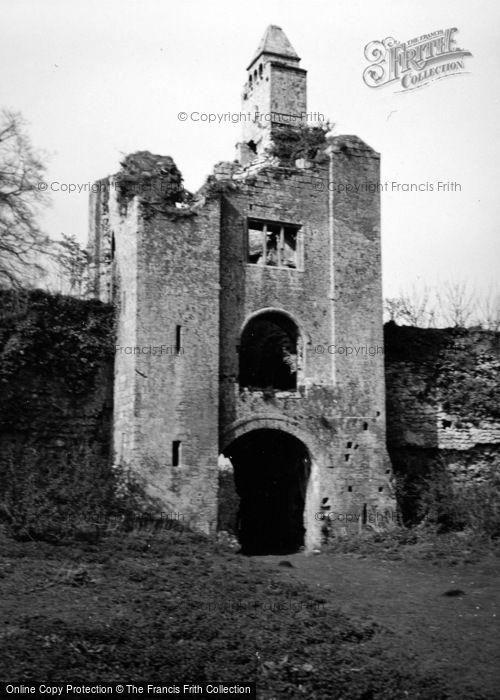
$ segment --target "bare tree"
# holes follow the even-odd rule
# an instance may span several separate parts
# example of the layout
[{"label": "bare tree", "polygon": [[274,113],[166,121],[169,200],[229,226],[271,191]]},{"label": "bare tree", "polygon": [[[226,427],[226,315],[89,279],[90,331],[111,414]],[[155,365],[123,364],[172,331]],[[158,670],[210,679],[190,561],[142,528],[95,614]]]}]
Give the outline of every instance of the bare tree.
[{"label": "bare tree", "polygon": [[81,247],[74,235],[69,235],[62,234],[62,240],[56,241],[57,251],[54,256],[64,273],[69,285],[69,293],[81,296],[85,291],[86,284],[88,280],[88,271],[89,257],[88,252]]},{"label": "bare tree", "polygon": [[447,281],[443,286],[442,291],[438,292],[438,298],[440,305],[440,310],[444,320],[450,325],[456,327],[467,327],[470,323],[473,316],[476,305],[476,295],[474,290],[469,288],[468,282],[453,282]]},{"label": "bare tree", "polygon": [[395,297],[390,298],[386,298],[384,301],[384,309],[386,313],[387,320],[392,321],[397,323],[401,318],[402,302],[401,298]]},{"label": "bare tree", "polygon": [[9,286],[18,286],[31,268],[41,269],[36,258],[39,253],[45,252],[48,239],[41,231],[37,222],[37,216],[40,206],[46,203],[48,197],[42,182],[45,171],[40,155],[33,148],[25,130],[25,122],[19,113],[4,110],[0,114],[0,283]]},{"label": "bare tree", "polygon": [[425,286],[419,290],[414,284],[409,292],[401,292],[399,297],[385,299],[385,309],[386,319],[394,321],[400,324],[432,328],[449,326],[466,328],[476,324],[487,330],[500,331],[500,290],[492,287],[484,296],[479,297],[473,288],[469,287],[467,282],[446,281],[440,288],[434,291]]},{"label": "bare tree", "polygon": [[402,293],[398,297],[386,299],[385,304],[385,308],[390,320],[404,324],[421,327],[435,327],[436,319],[436,313],[431,301],[431,294],[427,285],[420,289],[413,285],[410,292]]},{"label": "bare tree", "polygon": [[478,306],[478,320],[483,329],[496,331],[500,331],[500,290],[491,288],[480,300]]}]

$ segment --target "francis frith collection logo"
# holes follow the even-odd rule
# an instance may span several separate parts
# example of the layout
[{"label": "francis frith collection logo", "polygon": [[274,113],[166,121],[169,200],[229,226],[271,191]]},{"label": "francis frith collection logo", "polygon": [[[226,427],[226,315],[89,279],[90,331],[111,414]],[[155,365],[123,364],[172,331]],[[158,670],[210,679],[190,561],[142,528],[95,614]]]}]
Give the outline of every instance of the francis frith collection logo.
[{"label": "francis frith collection logo", "polygon": [[471,53],[455,46],[454,34],[458,31],[456,27],[425,34],[402,43],[390,36],[381,41],[373,41],[365,46],[364,54],[370,65],[363,71],[363,80],[368,87],[375,88],[397,83],[403,92],[428,85],[432,81],[456,75],[465,72],[465,57],[472,57]]}]

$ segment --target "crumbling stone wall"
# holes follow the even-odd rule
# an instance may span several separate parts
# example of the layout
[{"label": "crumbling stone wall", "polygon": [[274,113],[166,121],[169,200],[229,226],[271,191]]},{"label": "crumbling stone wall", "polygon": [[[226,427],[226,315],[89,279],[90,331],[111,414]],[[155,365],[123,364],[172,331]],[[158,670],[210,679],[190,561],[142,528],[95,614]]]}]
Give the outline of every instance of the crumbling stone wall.
[{"label": "crumbling stone wall", "polygon": [[[215,532],[217,495],[219,327],[219,240],[220,202],[215,199],[179,218],[159,215],[144,223],[138,243],[136,329],[135,341],[122,333],[120,344],[160,347],[159,354],[142,353],[134,357],[122,357],[121,368],[133,361],[135,370],[135,439],[134,452],[142,464],[142,472],[158,496],[207,532]],[[172,450],[174,441],[181,442],[179,465],[174,463]],[[178,326],[180,330],[180,349],[176,348]]]},{"label": "crumbling stone wall", "polygon": [[141,152],[126,157],[120,172],[109,180],[106,203],[102,205],[103,225],[112,231],[116,246],[113,263],[118,313],[115,364],[113,443],[116,462],[140,475],[150,496],[161,501],[167,509],[182,512],[184,520],[208,532],[215,530],[217,513],[219,306],[219,247],[220,207],[219,198],[202,197],[190,207],[185,202],[191,198],[182,188],[182,178],[171,158]]},{"label": "crumbling stone wall", "polygon": [[458,329],[423,329],[398,326],[392,322],[385,325],[387,407],[387,443],[394,469],[409,485],[416,484],[416,498],[421,478],[446,478],[454,487],[485,482],[500,471],[500,400],[498,389],[500,378],[500,334],[491,331]]},{"label": "crumbling stone wall", "polygon": [[[235,520],[237,500],[226,461],[217,471],[218,454],[227,454],[231,444],[251,430],[279,430],[295,437],[305,445],[312,459],[306,504],[308,546],[319,544],[326,528],[316,518],[318,512],[357,513],[383,512],[395,506],[391,466],[386,450],[385,381],[387,385],[387,444],[397,474],[433,473],[445,463],[446,471],[455,482],[485,478],[497,465],[499,405],[494,387],[498,379],[497,335],[465,332],[386,328],[385,341],[382,330],[378,172],[379,156],[354,136],[329,138],[315,158],[285,166],[273,161],[256,161],[250,166],[221,162],[192,202],[158,211],[135,195],[124,203],[111,185],[104,209],[104,227],[111,230],[117,242],[114,262],[119,318],[116,343],[114,444],[117,462],[134,468],[145,478],[152,494],[208,531]],[[239,367],[242,332],[249,319],[266,309],[286,313],[299,331],[297,388],[285,391],[246,389],[240,386]],[[248,219],[299,225],[304,259],[296,270],[248,263],[247,251]],[[182,461],[174,464],[173,443],[182,444]],[[177,329],[182,329],[182,350],[176,350]]]},{"label": "crumbling stone wall", "polygon": [[[219,499],[219,526],[231,530],[238,507],[230,462],[221,460],[219,493],[213,455],[221,448],[225,429],[239,417],[242,426],[256,422],[261,428],[285,425],[296,433],[320,460],[324,473],[318,486],[326,491],[329,487],[328,475],[349,471],[347,485],[373,478],[362,462],[371,457],[373,424],[358,426],[359,418],[335,414],[342,402],[341,393],[331,385],[308,381],[309,366],[303,376],[302,395],[264,396],[262,392],[239,393],[234,374],[229,373],[219,387],[225,398],[220,426],[222,443],[217,443],[217,384],[213,371],[218,355],[218,337],[212,337],[212,349],[205,340],[217,325],[213,309],[201,306],[207,328],[200,325],[192,288],[175,300],[163,298],[157,285],[151,285],[143,317],[122,310],[119,342],[114,340],[113,308],[95,301],[89,302],[37,292],[18,294],[3,292],[0,335],[2,398],[0,409],[1,458],[36,451],[39,463],[61,455],[71,461],[83,447],[106,460],[110,456],[114,358],[115,362],[115,395],[120,396],[121,408],[115,415],[115,437],[123,429],[138,455],[143,455],[143,472],[159,494],[184,513],[191,508],[205,517],[213,517]],[[440,330],[399,327],[391,323],[385,326],[388,449],[397,475],[447,478],[456,485],[485,482],[500,470],[500,405],[497,390],[500,373],[500,335],[489,331],[456,329]],[[193,245],[192,264],[200,271],[199,289],[217,288],[217,277],[201,264],[208,251],[196,253],[202,242],[190,228],[209,230],[219,216],[216,203],[207,205],[214,218],[184,217],[178,222],[162,220],[162,227],[151,233],[144,261],[159,260],[154,279],[174,273],[174,261],[154,252],[165,243],[160,234],[170,226]],[[125,343],[138,324],[142,324],[140,343],[164,345],[163,356],[125,351]],[[190,448],[178,469],[169,464],[171,440],[181,437]],[[172,321],[179,319],[186,324],[182,355],[176,356],[167,350],[175,344]],[[223,368],[236,367],[237,348],[224,340]],[[197,375],[207,365],[212,364],[206,395]],[[238,312],[228,301],[221,330],[221,339],[230,320],[229,311]],[[222,284],[221,295],[233,289],[229,275]],[[177,362],[179,371],[182,376],[175,380],[171,364]],[[139,409],[146,418],[141,422],[132,420]],[[354,490],[350,508],[360,508]],[[146,339],[145,332],[157,327],[157,335]],[[193,300],[188,310],[183,304],[186,298]],[[328,463],[337,458],[337,472]],[[136,210],[130,208],[131,228]],[[238,249],[228,245],[226,255]],[[127,257],[122,262],[126,268],[131,263]]]},{"label": "crumbling stone wall", "polygon": [[106,303],[112,303],[114,298],[113,279],[113,266],[112,262],[114,242],[113,233],[109,225],[109,214],[108,207],[110,182],[108,178],[104,178],[93,183],[93,194],[89,200],[89,228],[87,250],[89,258],[89,293],[94,297]]},{"label": "crumbling stone wall", "polygon": [[[271,454],[270,429],[278,440],[301,442],[308,475],[304,514],[307,548],[319,546],[325,532],[317,515],[326,510],[352,516],[395,508],[390,465],[385,444],[385,408],[380,255],[380,156],[356,136],[331,136],[328,123],[313,127],[306,123],[306,71],[299,67],[300,59],[279,26],[270,26],[249,66],[242,102],[242,142],[237,163],[220,163],[194,198],[184,196],[181,177],[171,159],[142,152],[126,157],[116,178],[118,197],[110,186],[108,203],[101,205],[103,226],[116,242],[113,278],[117,283],[120,308],[115,393],[115,449],[118,459],[135,467],[167,505],[191,514],[207,531],[215,527],[218,498],[217,464],[220,456],[239,455],[238,441],[254,433],[244,444],[256,455],[242,461],[250,466],[262,450]],[[184,328],[183,352],[167,358],[139,350],[133,357],[120,348],[173,346],[173,335]],[[241,357],[268,359],[267,372],[240,372]],[[284,352],[290,367],[296,362],[298,372],[282,371],[282,379],[265,386],[250,385],[259,375],[265,385],[277,366],[281,374]],[[141,190],[151,183],[173,185],[170,203]],[[250,320],[264,315],[251,343],[243,332]]]},{"label": "crumbling stone wall", "polygon": [[[194,518],[208,530],[215,528],[218,497],[217,456],[245,431],[267,428],[281,430],[301,440],[313,458],[306,509],[309,546],[321,541],[321,524],[316,517],[322,504],[338,512],[381,510],[394,504],[390,481],[390,465],[385,448],[384,386],[381,315],[379,192],[364,186],[367,181],[378,181],[379,156],[356,137],[337,137],[324,144],[313,161],[303,161],[300,166],[220,164],[190,205],[152,209],[150,200],[135,195],[124,202],[119,187],[109,186],[103,223],[116,240],[115,269],[119,314],[115,376],[114,442],[117,461],[134,467],[166,505]],[[267,307],[286,313],[298,327],[300,341],[298,385],[296,391],[270,392],[240,390],[238,378],[239,347],[244,322]],[[299,225],[304,259],[296,270],[247,264],[248,217]],[[182,444],[182,464],[174,464],[172,444]],[[182,353],[175,350],[177,327],[182,329]],[[337,351],[337,347],[358,349],[355,355]],[[335,188],[337,182],[349,183],[350,188]],[[366,347],[381,351],[368,355]]]},{"label": "crumbling stone wall", "polygon": [[[304,167],[281,167],[273,165],[238,172],[237,168],[218,166],[216,175],[225,186],[222,208],[221,253],[221,327],[220,442],[222,450],[243,431],[261,428],[283,429],[302,439],[313,456],[307,534],[315,544],[321,540],[321,522],[312,522],[323,505],[338,513],[357,513],[394,507],[390,466],[385,447],[385,408],[380,266],[379,192],[366,184],[378,182],[379,156],[356,137],[342,136],[329,140],[330,150],[325,154],[326,142],[315,160],[303,163]],[[285,311],[297,322],[302,341],[297,392],[263,392],[242,390],[238,383],[239,347],[243,325],[254,314],[265,308]],[[294,223],[302,227],[304,262],[302,269],[292,270],[246,264],[247,218]],[[227,480],[227,472],[222,469],[221,480]],[[342,351],[349,346],[352,355]]]}]

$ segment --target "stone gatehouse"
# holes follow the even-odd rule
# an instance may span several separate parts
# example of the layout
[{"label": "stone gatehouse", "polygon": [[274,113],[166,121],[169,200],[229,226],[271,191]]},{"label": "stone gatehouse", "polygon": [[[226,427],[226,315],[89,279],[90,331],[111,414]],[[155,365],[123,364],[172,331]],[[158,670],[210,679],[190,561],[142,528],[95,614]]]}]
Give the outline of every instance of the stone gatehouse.
[{"label": "stone gatehouse", "polygon": [[[304,545],[309,549],[319,546],[328,527],[340,527],[339,520],[321,520],[323,513],[341,513],[356,528],[374,514],[393,510],[394,500],[386,442],[380,232],[379,155],[357,136],[324,134],[314,147],[304,147],[292,161],[281,156],[287,140],[296,145],[320,129],[307,130],[306,74],[292,45],[279,27],[269,26],[248,68],[242,99],[242,113],[265,115],[243,121],[237,161],[220,163],[196,195],[163,206],[139,189],[125,194],[121,174],[99,181],[90,203],[90,237],[95,295],[118,306],[114,393],[114,459],[144,477],[151,494],[208,533],[220,528],[236,532],[248,552],[293,551]],[[171,158],[147,154],[157,164],[156,185],[166,190],[180,186]]]}]

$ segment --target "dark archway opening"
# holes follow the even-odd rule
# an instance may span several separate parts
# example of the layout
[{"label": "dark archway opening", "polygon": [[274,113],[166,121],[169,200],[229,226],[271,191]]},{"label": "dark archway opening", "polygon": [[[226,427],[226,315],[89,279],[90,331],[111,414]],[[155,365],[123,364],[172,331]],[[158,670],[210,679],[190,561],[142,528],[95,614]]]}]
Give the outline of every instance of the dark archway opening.
[{"label": "dark archway opening", "polygon": [[265,312],[249,320],[242,333],[239,354],[239,383],[241,388],[257,389],[294,390],[297,386],[297,356],[298,330],[294,322],[287,316],[279,312]]},{"label": "dark archway opening", "polygon": [[304,512],[307,484],[310,471],[310,459],[306,446],[296,438],[279,430],[259,429],[238,438],[224,452],[233,464],[235,485],[240,501],[237,528],[237,533],[242,553],[251,555],[296,553],[304,544]]}]

